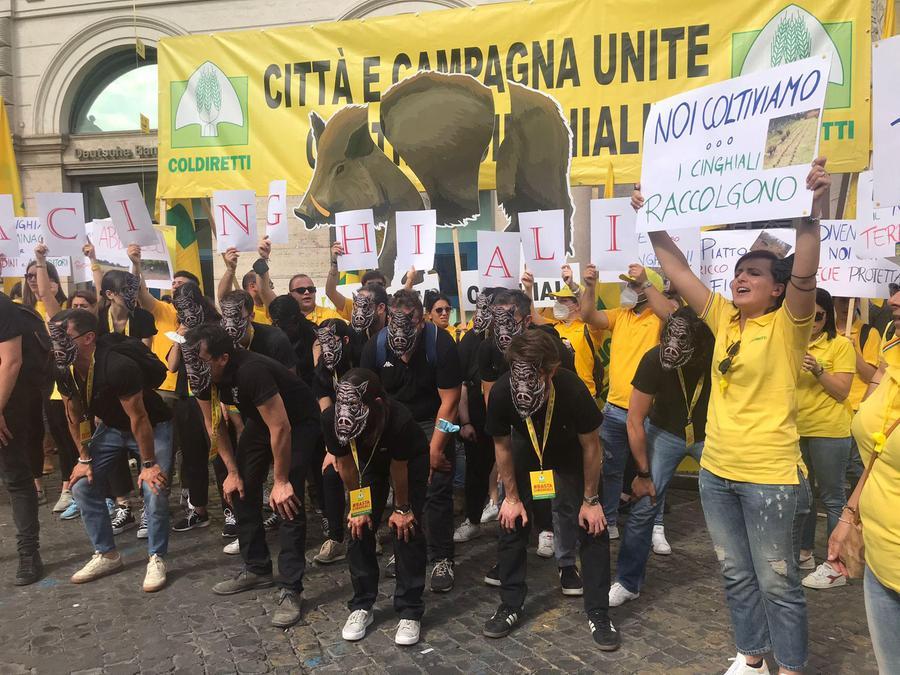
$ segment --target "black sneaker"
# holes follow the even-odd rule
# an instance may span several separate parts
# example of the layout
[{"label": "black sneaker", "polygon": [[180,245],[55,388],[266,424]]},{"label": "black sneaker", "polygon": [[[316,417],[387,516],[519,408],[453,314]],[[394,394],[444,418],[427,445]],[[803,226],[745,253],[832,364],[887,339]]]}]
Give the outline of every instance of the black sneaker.
[{"label": "black sneaker", "polygon": [[501,604],[493,615],[485,624],[483,631],[484,636],[492,638],[497,638],[506,637],[519,622],[520,618],[521,609],[514,609]]},{"label": "black sneaker", "polygon": [[621,642],[620,636],[609,618],[604,614],[596,613],[589,616],[589,625],[592,636],[599,649],[603,651],[615,651],[619,649]]},{"label": "black sneaker", "polygon": [[202,515],[193,508],[189,508],[186,516],[175,523],[172,529],[177,532],[188,531],[195,528],[200,528],[207,527],[210,523],[210,521],[208,513]]},{"label": "black sneaker", "polygon": [[448,559],[441,559],[436,561],[431,573],[430,584],[430,588],[432,592],[448,592],[453,589],[454,581],[453,562]]},{"label": "black sneaker", "polygon": [[282,519],[278,514],[274,512],[266,518],[263,523],[265,531],[271,531],[276,529],[280,526]]},{"label": "black sneaker", "polygon": [[132,515],[130,507],[117,506],[116,510],[111,520],[111,523],[114,535],[120,534],[127,530],[136,526],[136,521],[133,515]]},{"label": "black sneaker", "polygon": [[385,568],[385,573],[388,577],[395,578],[396,576],[396,564],[395,557],[396,556],[392,555],[389,560]]},{"label": "black sneaker", "polygon": [[238,536],[237,521],[231,509],[225,507],[224,512],[224,524],[222,530],[222,538],[234,538]]},{"label": "black sneaker", "polygon": [[329,522],[327,517],[322,517],[322,528],[323,538],[327,540],[331,538]]},{"label": "black sneaker", "polygon": [[576,566],[572,565],[559,568],[559,574],[562,594],[566,596],[583,596],[583,585],[581,577]]},{"label": "black sneaker", "polygon": [[499,572],[499,564],[494,564],[491,568],[486,574],[484,578],[484,584],[495,587],[501,587],[501,582]]},{"label": "black sneaker", "polygon": [[33,584],[42,578],[44,572],[41,558],[39,552],[36,551],[31,554],[20,554],[18,567],[13,585],[22,586]]}]

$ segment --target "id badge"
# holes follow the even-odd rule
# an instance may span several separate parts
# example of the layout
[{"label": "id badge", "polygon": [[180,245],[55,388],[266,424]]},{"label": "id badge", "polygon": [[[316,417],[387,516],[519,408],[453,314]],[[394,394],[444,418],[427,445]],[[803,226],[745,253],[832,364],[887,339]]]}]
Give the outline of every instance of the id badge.
[{"label": "id badge", "polygon": [[83,446],[87,446],[92,438],[92,434],[91,425],[89,421],[84,420],[79,423],[79,429],[80,441]]},{"label": "id badge", "polygon": [[554,477],[552,470],[530,471],[532,498],[535,500],[552,499],[556,497]]},{"label": "id badge", "polygon": [[372,514],[372,503],[370,487],[362,487],[350,492],[350,516],[355,517]]},{"label": "id badge", "polygon": [[695,442],[694,430],[692,421],[688,423],[685,427],[685,437],[686,447],[690,448]]}]

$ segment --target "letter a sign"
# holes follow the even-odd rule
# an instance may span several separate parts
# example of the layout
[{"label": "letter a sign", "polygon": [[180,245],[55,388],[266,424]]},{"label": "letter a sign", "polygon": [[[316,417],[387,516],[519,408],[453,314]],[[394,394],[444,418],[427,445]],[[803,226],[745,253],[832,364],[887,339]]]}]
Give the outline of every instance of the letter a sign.
[{"label": "letter a sign", "polygon": [[525,266],[537,277],[559,277],[561,267],[566,261],[564,235],[564,215],[563,210],[543,211],[519,213],[519,225]]},{"label": "letter a sign", "polygon": [[125,245],[136,244],[143,246],[151,246],[157,244],[157,234],[153,226],[152,219],[137,183],[123,185],[101,187],[100,192],[113,223],[120,241]]},{"label": "letter a sign", "polygon": [[80,193],[37,193],[36,199],[40,223],[40,237],[52,256],[66,256],[81,257],[86,238],[83,197]]},{"label": "letter a sign", "polygon": [[496,232],[478,230],[477,235],[477,243],[479,282],[480,288],[497,287],[515,289],[519,288],[520,250],[520,234],[515,232]]},{"label": "letter a sign", "polygon": [[228,248],[233,247],[240,251],[256,251],[258,246],[256,216],[256,197],[254,191],[242,190],[222,190],[213,192],[212,207],[217,243],[217,252],[225,252]]}]

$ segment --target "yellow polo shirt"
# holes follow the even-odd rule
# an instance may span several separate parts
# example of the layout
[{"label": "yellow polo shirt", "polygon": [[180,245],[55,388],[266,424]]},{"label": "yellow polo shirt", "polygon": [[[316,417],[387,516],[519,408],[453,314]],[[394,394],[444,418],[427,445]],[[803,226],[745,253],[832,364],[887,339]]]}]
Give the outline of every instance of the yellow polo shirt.
[{"label": "yellow polo shirt", "polygon": [[348,322],[350,321],[352,312],[353,304],[352,298],[346,298],[342,310],[336,310],[340,318],[341,318]]},{"label": "yellow polo shirt", "polygon": [[[801,370],[797,386],[797,429],[801,437],[847,438],[850,434],[850,426],[852,418],[852,412],[848,399],[840,403],[827,393],[818,378],[808,371]],[[856,352],[852,342],[846,337],[838,335],[832,340],[823,332],[809,344],[808,351],[822,366],[827,373],[856,373]]]},{"label": "yellow polo shirt", "polygon": [[254,305],[254,309],[252,321],[260,324],[271,325],[272,321],[266,306],[262,305]]},{"label": "yellow polo shirt", "polygon": [[[741,332],[738,310],[721,294],[711,293],[701,317],[710,328],[716,339],[712,364],[712,386],[707,420],[706,437],[701,466],[719,477],[729,480],[766,484],[795,484],[799,482],[797,469],[805,470],[801,457],[797,427],[797,386],[803,358],[808,346],[813,316],[797,319],[791,315],[786,305],[775,311],[747,321]],[[740,339],[740,347],[727,373],[722,375],[718,366],[726,358],[728,349]]]},{"label": "yellow polo shirt", "polygon": [[313,311],[306,315],[306,319],[317,325],[328,319],[343,319],[342,315],[335,310],[318,305],[317,304]]},{"label": "yellow polo shirt", "polygon": [[885,330],[885,334],[882,339],[881,348],[881,357],[885,360],[888,365],[896,368],[900,368],[900,335],[895,335],[889,339],[887,337],[888,332],[892,330],[893,325],[891,322]]},{"label": "yellow polo shirt", "polygon": [[[900,427],[890,435],[862,490],[859,508],[863,529],[866,563],[881,583],[896,592],[900,592],[900,497]],[[862,404],[852,423],[852,431],[858,445],[863,463],[868,466],[874,447],[873,433],[886,433],[900,416],[900,370],[890,365],[881,382],[869,397]]]},{"label": "yellow polo shirt", "polygon": [[633,388],[631,383],[641,359],[650,349],[659,344],[662,322],[648,306],[642,312],[636,313],[630,308],[618,308],[605,310],[609,323],[609,330],[612,335],[610,347],[609,384],[608,402],[627,410]]},{"label": "yellow polo shirt", "polygon": [[[162,362],[166,365],[168,353],[174,343],[166,336],[166,332],[173,332],[177,330],[178,325],[176,309],[170,302],[158,301],[153,303],[151,307],[145,308],[153,315],[158,333],[153,337],[151,349]],[[177,380],[177,372],[167,371],[167,377],[158,389],[166,391],[175,391]]]},{"label": "yellow polo shirt", "polygon": [[591,342],[586,339],[585,334],[586,325],[582,320],[578,319],[568,324],[560,322],[554,324],[555,329],[564,343],[569,344],[574,352],[574,360],[577,374],[588,388],[592,396],[596,396],[598,388],[603,383],[595,383],[594,374],[595,358],[599,358],[595,351],[601,344],[603,331],[588,328]]},{"label": "yellow polo shirt", "polygon": [[[881,346],[881,337],[875,328],[870,329],[864,345],[860,345],[860,335],[863,323],[860,319],[856,319],[851,328],[850,338],[856,350],[861,353],[864,361],[870,365],[877,367],[879,361]],[[847,399],[853,411],[858,410],[863,397],[869,385],[855,373],[850,392]]]}]

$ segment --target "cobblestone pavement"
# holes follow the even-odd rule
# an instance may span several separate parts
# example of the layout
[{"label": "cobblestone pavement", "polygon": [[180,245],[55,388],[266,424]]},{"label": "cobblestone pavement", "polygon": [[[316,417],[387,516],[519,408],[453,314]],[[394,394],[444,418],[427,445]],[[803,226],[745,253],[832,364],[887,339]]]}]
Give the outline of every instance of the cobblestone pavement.
[{"label": "cobblestone pavement", "polygon": [[[497,590],[485,586],[481,579],[494,558],[496,524],[489,525],[481,538],[457,547],[456,587],[450,594],[436,595],[427,590],[422,639],[415,647],[397,647],[392,643],[396,621],[390,598],[394,580],[383,580],[374,623],[363,641],[349,644],[339,637],[351,591],[346,563],[326,567],[311,565],[307,574],[302,623],[284,632],[269,624],[276,591],[268,590],[224,598],[214,595],[209,588],[239,566],[238,557],[222,554],[221,511],[213,504],[211,527],[171,536],[168,588],[151,596],[140,591],[147,551],[132,529],[116,538],[126,561],[125,571],[85,586],[73,586],[67,579],[92,553],[80,521],[60,522],[47,506],[41,507],[42,551],[48,576],[38,584],[18,590],[11,583],[15,568],[14,530],[6,493],[0,489],[0,673],[199,673],[390,672],[467,673],[552,671],[595,673],[723,673],[734,650],[718,567],[704,525],[697,493],[672,490],[665,528],[675,553],[669,557],[651,556],[647,584],[640,598],[611,612],[622,636],[622,649],[610,654],[594,649],[580,599],[561,596],[554,562],[529,553],[529,595],[523,624],[507,639],[489,640],[481,635],[482,624],[499,603]],[[828,591],[809,591],[811,673],[876,673],[866,625],[861,582]],[[313,515],[308,548],[309,561],[320,543],[318,519]],[[59,485],[48,476],[45,485]],[[57,496],[50,488],[50,505]],[[382,564],[391,550],[388,542]]]}]

